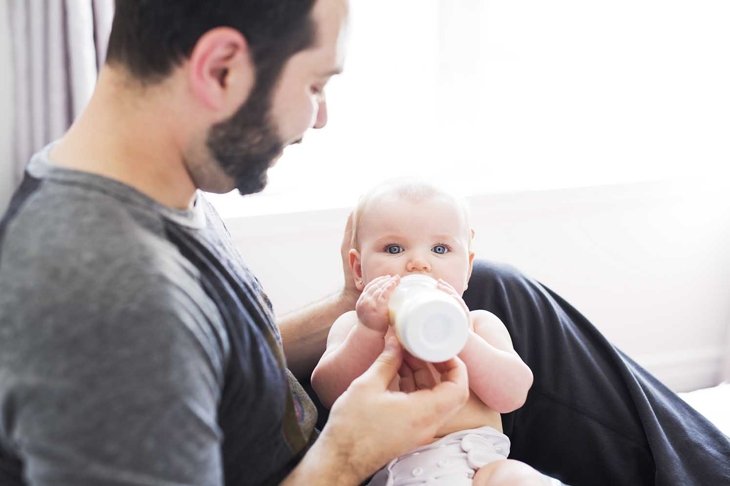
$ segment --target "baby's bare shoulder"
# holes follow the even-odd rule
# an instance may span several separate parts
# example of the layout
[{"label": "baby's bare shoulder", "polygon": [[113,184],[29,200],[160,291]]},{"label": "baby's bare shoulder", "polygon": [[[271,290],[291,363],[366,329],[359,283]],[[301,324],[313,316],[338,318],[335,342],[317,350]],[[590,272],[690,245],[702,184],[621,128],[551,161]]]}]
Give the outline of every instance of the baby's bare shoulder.
[{"label": "baby's bare shoulder", "polygon": [[491,344],[501,348],[512,348],[511,338],[506,327],[499,317],[489,311],[483,310],[475,310],[470,312],[470,317],[473,327],[475,333]]}]

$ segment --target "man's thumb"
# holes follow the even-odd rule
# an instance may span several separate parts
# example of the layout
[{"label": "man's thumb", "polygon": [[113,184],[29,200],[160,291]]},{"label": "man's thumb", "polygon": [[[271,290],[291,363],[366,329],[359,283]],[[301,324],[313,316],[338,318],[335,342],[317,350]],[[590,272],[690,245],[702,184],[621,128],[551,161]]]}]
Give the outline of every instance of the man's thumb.
[{"label": "man's thumb", "polygon": [[388,336],[385,341],[385,345],[383,350],[370,367],[361,377],[371,383],[376,384],[384,389],[386,389],[397,374],[403,359],[402,347],[395,336]]}]

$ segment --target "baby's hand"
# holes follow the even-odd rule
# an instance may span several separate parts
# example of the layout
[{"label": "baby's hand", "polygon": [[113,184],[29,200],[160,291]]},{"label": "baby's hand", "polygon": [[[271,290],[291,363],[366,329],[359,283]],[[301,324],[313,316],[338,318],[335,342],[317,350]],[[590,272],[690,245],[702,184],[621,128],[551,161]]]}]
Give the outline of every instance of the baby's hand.
[{"label": "baby's hand", "polygon": [[356,304],[356,310],[359,321],[368,328],[381,332],[385,335],[390,323],[388,308],[388,302],[393,291],[400,281],[400,276],[396,275],[395,276],[385,275],[374,279],[365,286]]},{"label": "baby's hand", "polygon": [[[470,311],[468,307],[464,301],[462,297],[449,283],[442,279],[438,279],[437,288],[440,290],[445,292],[454,298],[464,310],[464,311],[468,317],[470,315]],[[469,322],[470,329],[473,330],[473,323],[470,317]]]}]

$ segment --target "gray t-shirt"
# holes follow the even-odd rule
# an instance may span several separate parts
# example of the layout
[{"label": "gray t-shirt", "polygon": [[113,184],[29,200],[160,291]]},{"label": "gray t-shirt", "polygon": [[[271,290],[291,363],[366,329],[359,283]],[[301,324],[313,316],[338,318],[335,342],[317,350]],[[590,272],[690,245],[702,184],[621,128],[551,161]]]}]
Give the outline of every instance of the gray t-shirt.
[{"label": "gray t-shirt", "polygon": [[276,482],[294,466],[312,438],[316,413],[310,401],[285,367],[279,336],[267,298],[233,246],[223,224],[201,193],[190,211],[179,211],[164,207],[129,186],[95,175],[53,167],[47,162],[48,148],[34,157],[0,227],[0,484],[50,485],[184,485],[255,484]]}]

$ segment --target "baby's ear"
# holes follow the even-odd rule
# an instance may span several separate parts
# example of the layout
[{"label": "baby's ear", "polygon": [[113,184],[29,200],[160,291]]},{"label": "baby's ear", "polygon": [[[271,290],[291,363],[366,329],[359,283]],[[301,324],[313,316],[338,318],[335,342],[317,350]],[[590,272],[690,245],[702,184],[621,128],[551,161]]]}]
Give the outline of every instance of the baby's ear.
[{"label": "baby's ear", "polygon": [[473,265],[475,257],[475,253],[472,249],[473,241],[475,233],[472,228],[470,231],[471,240],[469,243],[469,247],[470,249],[468,255],[468,271],[464,287],[465,291],[468,287],[468,285],[473,269]]},{"label": "baby's ear", "polygon": [[363,280],[362,269],[359,251],[353,248],[349,252],[349,262],[353,277],[354,282],[356,287],[358,291],[362,291],[364,287]]}]

